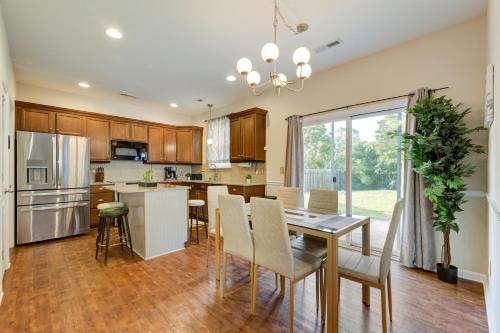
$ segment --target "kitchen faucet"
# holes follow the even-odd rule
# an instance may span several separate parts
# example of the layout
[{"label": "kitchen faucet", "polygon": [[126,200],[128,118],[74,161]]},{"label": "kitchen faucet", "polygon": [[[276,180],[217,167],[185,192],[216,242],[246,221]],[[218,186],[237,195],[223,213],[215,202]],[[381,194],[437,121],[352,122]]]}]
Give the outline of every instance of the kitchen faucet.
[{"label": "kitchen faucet", "polygon": [[212,165],[215,169],[214,180],[216,183],[218,180],[218,176],[217,165],[214,163],[209,163],[208,168],[209,166],[209,170]]}]

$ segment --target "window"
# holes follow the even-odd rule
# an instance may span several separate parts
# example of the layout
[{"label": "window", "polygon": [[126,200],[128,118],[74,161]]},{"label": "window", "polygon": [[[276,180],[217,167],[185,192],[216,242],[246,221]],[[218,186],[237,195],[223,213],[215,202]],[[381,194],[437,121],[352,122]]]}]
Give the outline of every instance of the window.
[{"label": "window", "polygon": [[207,145],[207,162],[210,168],[231,168],[230,159],[229,134],[230,123],[228,118],[226,116],[217,118],[208,121],[207,126],[207,139],[212,139],[212,143]]}]

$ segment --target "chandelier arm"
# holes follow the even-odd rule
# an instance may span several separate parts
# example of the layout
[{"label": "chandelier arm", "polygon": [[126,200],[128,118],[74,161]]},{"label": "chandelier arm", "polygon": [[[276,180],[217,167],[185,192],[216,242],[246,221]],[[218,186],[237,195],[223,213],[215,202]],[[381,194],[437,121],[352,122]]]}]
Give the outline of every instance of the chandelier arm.
[{"label": "chandelier arm", "polygon": [[[295,89],[291,87],[287,86],[289,85],[284,85],[284,87],[288,90],[295,92],[299,92],[303,90],[304,86],[304,80],[301,80],[301,86],[299,88]],[[293,82],[293,83],[297,83],[295,82],[297,81]]]}]

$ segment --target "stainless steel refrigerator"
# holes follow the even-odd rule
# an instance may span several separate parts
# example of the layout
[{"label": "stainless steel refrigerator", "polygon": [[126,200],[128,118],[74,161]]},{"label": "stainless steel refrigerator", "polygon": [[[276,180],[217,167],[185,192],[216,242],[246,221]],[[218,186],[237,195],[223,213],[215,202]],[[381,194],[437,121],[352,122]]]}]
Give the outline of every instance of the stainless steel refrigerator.
[{"label": "stainless steel refrigerator", "polygon": [[76,136],[17,131],[16,139],[16,244],[22,244],[51,239],[90,232],[89,174],[90,163],[89,152],[89,138]]}]

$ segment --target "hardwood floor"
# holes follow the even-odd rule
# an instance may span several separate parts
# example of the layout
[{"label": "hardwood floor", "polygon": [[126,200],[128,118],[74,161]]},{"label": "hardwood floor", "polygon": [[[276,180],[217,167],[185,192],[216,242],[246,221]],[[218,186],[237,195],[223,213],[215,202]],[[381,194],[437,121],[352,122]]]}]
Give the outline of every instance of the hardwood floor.
[{"label": "hardwood floor", "polygon": [[[215,284],[213,259],[208,270],[205,265],[206,243],[203,241],[182,251],[147,261],[140,260],[137,256],[132,259],[128,251],[122,253],[118,247],[111,248],[107,268],[103,263],[103,255],[94,260],[95,231],[88,235],[15,248],[12,254],[11,270],[7,271],[4,280],[4,295],[0,311],[0,332],[236,332],[286,332],[288,328],[288,297],[280,298],[278,291],[274,289],[274,274],[261,269],[259,273],[259,285],[256,317],[249,317],[250,293],[248,266],[244,261],[228,260],[228,281],[229,295],[222,300],[219,287]],[[389,327],[389,332],[488,332],[482,285],[461,280],[457,286],[441,283],[435,278],[435,274],[401,268],[397,263],[392,263],[394,320]],[[377,292],[372,292],[371,308],[361,305],[361,286],[343,279],[341,293],[341,332],[381,332],[380,298]],[[322,332],[319,316],[316,314],[314,276],[306,280],[305,289],[302,282],[297,283],[295,291],[295,332]]]}]

